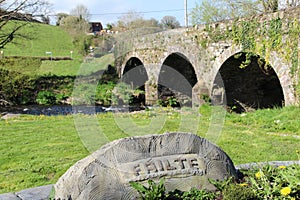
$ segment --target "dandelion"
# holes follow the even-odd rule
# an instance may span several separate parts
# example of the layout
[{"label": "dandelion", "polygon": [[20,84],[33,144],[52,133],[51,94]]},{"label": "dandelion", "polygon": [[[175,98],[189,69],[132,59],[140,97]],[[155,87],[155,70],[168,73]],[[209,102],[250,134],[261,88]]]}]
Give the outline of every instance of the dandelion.
[{"label": "dandelion", "polygon": [[281,195],[286,196],[290,194],[291,192],[291,188],[289,187],[285,187],[280,190]]},{"label": "dandelion", "polygon": [[278,168],[284,170],[282,169],[286,169],[286,166],[279,166]]},{"label": "dandelion", "polygon": [[259,172],[256,173],[255,176],[258,180],[259,179],[264,175],[263,173],[259,171]]},{"label": "dandelion", "polygon": [[240,183],[242,184],[238,184],[243,187],[245,187],[249,185],[246,183]]}]

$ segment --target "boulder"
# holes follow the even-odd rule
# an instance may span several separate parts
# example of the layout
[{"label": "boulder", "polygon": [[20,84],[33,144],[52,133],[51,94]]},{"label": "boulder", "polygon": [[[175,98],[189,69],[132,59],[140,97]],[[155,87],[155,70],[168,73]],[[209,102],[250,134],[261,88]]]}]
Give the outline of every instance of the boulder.
[{"label": "boulder", "polygon": [[227,154],[218,147],[205,139],[190,133],[168,133],[160,135],[149,135],[137,137],[132,137],[120,139],[107,144],[89,156],[79,161],[66,172],[58,181],[55,185],[55,199],[60,200],[67,200],[74,199],[78,200],[119,199],[126,199],[130,200],[139,198],[138,192],[130,186],[129,182],[139,182],[146,185],[149,179],[153,180],[158,182],[161,178],[165,178],[165,186],[168,192],[175,189],[187,191],[193,188],[215,190],[214,186],[209,181],[209,179],[222,180],[231,177],[237,178],[236,170],[231,160]]}]

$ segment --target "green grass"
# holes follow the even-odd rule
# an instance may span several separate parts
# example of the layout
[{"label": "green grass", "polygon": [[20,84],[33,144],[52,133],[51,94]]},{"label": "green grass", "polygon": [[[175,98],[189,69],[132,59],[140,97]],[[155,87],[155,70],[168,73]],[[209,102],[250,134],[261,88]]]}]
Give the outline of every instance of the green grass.
[{"label": "green grass", "polygon": [[89,75],[96,72],[101,70],[105,70],[109,64],[114,66],[114,58],[113,54],[108,54],[100,58],[94,58],[94,60],[90,61],[84,62],[83,63],[81,59],[77,59],[70,61],[43,61],[37,73],[41,75],[54,74],[54,75],[63,76],[68,76],[85,75]]},{"label": "green grass", "polygon": [[[29,23],[20,30],[19,34],[26,37],[16,37],[12,42],[7,44],[3,50],[6,59],[0,59],[0,67],[10,70],[32,75],[48,75],[50,74],[60,76],[67,76],[88,75],[97,71],[106,69],[108,64],[114,65],[114,61],[113,54],[109,54],[100,58],[96,58],[91,61],[84,62],[82,55],[78,53],[78,49],[74,46],[72,37],[64,30],[57,26],[48,25],[36,23]],[[43,61],[41,62],[37,59],[27,58],[29,59],[12,59],[8,56],[37,57],[47,57],[46,52],[52,52],[53,57],[67,57],[71,56],[71,50],[73,52],[72,56],[73,60],[55,61]],[[16,24],[25,23],[23,22],[11,21],[2,31],[10,31]]]},{"label": "green grass", "polygon": [[[0,193],[15,191],[31,187],[54,183],[65,171],[77,161],[89,155],[89,151],[84,147],[83,143],[93,150],[107,142],[120,138],[154,132],[160,133],[178,131],[181,119],[188,121],[191,115],[188,110],[179,113],[166,108],[142,113],[116,114],[109,113],[89,116],[85,115],[65,116],[48,117],[44,116],[26,116],[0,121],[0,136],[1,140],[0,153]],[[296,150],[300,150],[300,116],[298,107],[287,107],[282,109],[260,110],[243,115],[227,113],[220,137],[214,142],[224,150],[231,158],[235,164],[280,160],[297,160]],[[211,121],[213,109],[206,105],[200,108],[201,116],[199,122],[198,135],[205,137]],[[144,128],[159,116],[167,120],[156,130],[155,127]],[[132,131],[130,126],[125,127],[123,122],[134,122],[142,131]],[[194,124],[179,130],[193,130],[197,124]],[[158,119],[155,123],[161,123]]]},{"label": "green grass", "polygon": [[114,59],[113,54],[108,54],[100,58],[96,58],[93,60],[88,62],[84,62],[80,59],[69,60],[63,61],[41,61],[38,59],[34,59],[30,58],[26,59],[14,59],[8,58],[0,60],[0,67],[12,71],[17,71],[23,74],[32,75],[41,75],[46,76],[50,74],[58,76],[67,76],[88,75],[106,69],[108,65],[114,65]]},{"label": "green grass", "polygon": [[[52,52],[53,57],[71,57],[71,51],[73,51],[72,56],[73,60],[59,61],[44,61],[40,63],[38,67],[34,66],[29,66],[23,62],[19,62],[14,65],[10,62],[1,67],[4,67],[10,70],[18,71],[22,73],[43,75],[47,74],[62,75],[76,75],[79,69],[82,64],[82,60],[83,56],[77,52],[78,51],[74,45],[72,37],[64,30],[57,26],[54,26],[36,23],[29,23],[20,30],[19,34],[26,37],[16,37],[12,42],[7,44],[3,50],[4,52],[4,56],[41,57],[50,57],[45,52]],[[0,31],[7,31],[11,29],[15,24],[24,23],[12,21],[6,26]],[[26,65],[26,70],[24,71],[25,67]],[[33,69],[30,71],[31,67]]]},{"label": "green grass", "polygon": [[[72,37],[65,31],[59,27],[44,24],[34,23],[30,23],[22,28],[18,33],[26,37],[16,37],[12,42],[7,44],[4,49],[4,56],[38,56],[43,57],[47,56],[45,52],[52,52],[54,57],[59,56],[57,57],[64,56],[71,56],[70,51],[74,51],[73,56],[75,58],[79,58],[81,57],[77,52],[73,44]],[[7,31],[11,29],[16,23],[24,23],[22,22],[17,22],[13,21],[6,25],[2,31]]]}]

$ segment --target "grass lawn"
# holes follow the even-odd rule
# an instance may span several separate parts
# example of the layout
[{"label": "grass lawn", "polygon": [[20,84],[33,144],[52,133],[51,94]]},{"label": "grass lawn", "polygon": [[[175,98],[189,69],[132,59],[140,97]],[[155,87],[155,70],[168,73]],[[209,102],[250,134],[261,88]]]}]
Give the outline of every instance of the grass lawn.
[{"label": "grass lawn", "polygon": [[[62,174],[77,161],[90,154],[89,150],[97,149],[99,145],[120,138],[139,134],[139,132],[129,132],[131,127],[124,127],[122,122],[133,122],[142,130],[141,134],[149,132],[161,133],[182,130],[191,131],[196,130],[198,135],[205,137],[210,125],[213,111],[211,107],[206,105],[200,108],[199,129],[193,129],[197,124],[187,128],[180,128],[180,122],[183,118],[188,122],[191,115],[188,110],[180,113],[166,108],[142,113],[118,114],[106,113],[97,115],[55,116],[24,116],[0,121],[0,135],[1,139],[0,154],[0,193],[10,192],[47,184],[55,183]],[[235,164],[279,160],[298,160],[296,150],[300,150],[300,107],[287,107],[282,109],[267,110],[260,110],[243,115],[226,113],[224,125],[220,124],[222,132],[215,143],[223,149],[231,158]],[[148,129],[143,127],[152,124],[159,124]],[[92,135],[101,131],[102,135]],[[166,120],[161,124],[162,119]],[[91,141],[85,138],[92,138]],[[85,148],[84,144],[89,146]]]},{"label": "grass lawn", "polygon": [[113,65],[114,65],[114,58],[113,54],[108,54],[104,56],[99,58],[95,58],[95,59],[89,62],[82,62],[82,59],[76,59],[68,61],[43,61],[42,64],[37,72],[37,74],[41,75],[54,74],[52,75],[63,76],[70,76],[85,75],[89,75],[96,72],[101,70],[105,70],[107,68],[108,64]]},{"label": "grass lawn", "polygon": [[[43,24],[35,23],[29,23],[21,29],[18,33],[24,37],[16,37],[12,42],[7,44],[4,49],[4,56],[32,56],[47,57],[46,52],[52,52],[53,57],[62,57],[71,56],[71,51],[73,51],[73,57],[76,58],[82,57],[76,51],[75,47],[73,43],[72,38],[69,34],[60,27]],[[12,29],[16,24],[25,23],[17,21],[12,21],[0,31],[8,31]]]}]

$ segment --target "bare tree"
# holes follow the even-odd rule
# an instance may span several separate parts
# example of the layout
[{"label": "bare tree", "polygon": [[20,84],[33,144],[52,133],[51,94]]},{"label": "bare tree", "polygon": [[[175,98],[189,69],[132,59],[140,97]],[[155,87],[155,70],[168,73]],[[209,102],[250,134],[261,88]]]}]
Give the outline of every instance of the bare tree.
[{"label": "bare tree", "polygon": [[71,10],[70,15],[72,15],[78,17],[79,19],[83,19],[87,21],[89,21],[90,17],[90,13],[87,7],[81,4],[77,5],[74,9]]},{"label": "bare tree", "polygon": [[163,28],[168,29],[172,29],[180,27],[180,24],[176,18],[177,17],[171,16],[164,16],[161,21]]},{"label": "bare tree", "polygon": [[279,0],[279,8],[290,8],[298,6],[300,6],[300,0]]},{"label": "bare tree", "polygon": [[65,18],[69,16],[69,14],[65,13],[58,13],[56,14],[56,18],[57,22],[56,20],[56,25],[59,26],[61,25],[61,21]]},{"label": "bare tree", "polygon": [[264,12],[276,12],[278,10],[279,4],[278,0],[261,0],[262,6],[263,4]]},{"label": "bare tree", "polygon": [[64,17],[60,22],[60,26],[69,32],[69,34],[74,35],[72,36],[77,35],[84,34],[89,31],[89,26],[88,22],[84,19],[76,16],[70,15],[71,16]]},{"label": "bare tree", "polygon": [[152,18],[148,20],[143,18],[143,16],[139,13],[134,11],[130,11],[125,14],[119,17],[119,19],[117,23],[114,27],[116,30],[130,30],[144,28],[148,28],[150,27],[155,28],[159,27],[159,23],[156,19]]},{"label": "bare tree", "polygon": [[[0,0],[0,49],[10,42],[16,37],[20,37],[19,30],[26,26],[30,22],[35,21],[35,18],[47,15],[50,10],[50,5],[47,1],[43,0]],[[10,24],[10,29],[6,28],[8,24]]]}]

